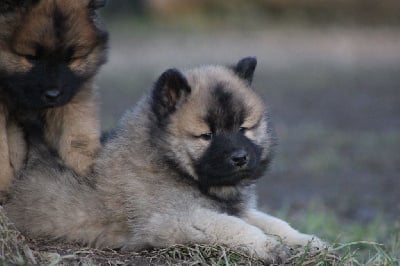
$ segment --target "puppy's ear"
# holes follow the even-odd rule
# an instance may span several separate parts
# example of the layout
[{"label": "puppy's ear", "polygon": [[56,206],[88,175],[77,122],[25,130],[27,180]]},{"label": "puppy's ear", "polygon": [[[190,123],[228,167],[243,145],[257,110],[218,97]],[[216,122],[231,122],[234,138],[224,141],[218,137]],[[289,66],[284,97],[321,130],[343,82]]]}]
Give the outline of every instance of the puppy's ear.
[{"label": "puppy's ear", "polygon": [[234,72],[241,78],[245,80],[250,84],[252,83],[253,76],[257,63],[257,59],[254,57],[248,57],[241,59],[233,68]]},{"label": "puppy's ear", "polygon": [[105,6],[107,2],[106,0],[90,0],[88,4],[88,7],[93,10],[95,10],[101,8]]},{"label": "puppy's ear", "polygon": [[174,112],[179,106],[187,97],[191,93],[191,89],[186,79],[181,72],[176,69],[168,69],[159,77],[154,86],[152,97],[152,107],[153,111],[159,119],[163,119]]}]

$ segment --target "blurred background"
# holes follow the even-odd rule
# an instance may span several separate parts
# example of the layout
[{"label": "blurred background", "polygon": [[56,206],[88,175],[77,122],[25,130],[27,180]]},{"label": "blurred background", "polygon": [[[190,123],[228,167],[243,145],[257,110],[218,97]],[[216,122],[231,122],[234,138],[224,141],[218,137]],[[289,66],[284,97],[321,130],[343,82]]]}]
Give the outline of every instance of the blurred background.
[{"label": "blurred background", "polygon": [[155,0],[117,1],[109,0],[108,6],[101,11],[111,37],[109,63],[101,70],[97,83],[101,91],[103,128],[107,129],[113,127],[123,112],[135,103],[165,69],[172,67],[183,69],[205,64],[233,64],[246,55],[259,58],[253,86],[262,94],[270,108],[279,143],[274,164],[259,186],[259,208],[287,219],[295,226],[333,240],[340,237],[347,239],[370,239],[385,242],[395,232],[400,232],[400,206],[400,0],[340,0],[332,1],[310,0],[255,0],[251,1],[233,0]]}]

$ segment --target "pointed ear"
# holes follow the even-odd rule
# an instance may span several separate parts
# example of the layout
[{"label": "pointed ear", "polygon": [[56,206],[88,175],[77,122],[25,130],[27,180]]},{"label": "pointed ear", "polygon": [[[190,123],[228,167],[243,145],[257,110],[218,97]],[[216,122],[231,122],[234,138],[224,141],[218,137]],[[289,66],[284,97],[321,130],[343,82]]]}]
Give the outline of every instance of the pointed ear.
[{"label": "pointed ear", "polygon": [[88,4],[88,7],[93,10],[95,10],[101,8],[105,6],[107,2],[106,0],[90,0]]},{"label": "pointed ear", "polygon": [[159,77],[154,86],[152,94],[152,107],[153,111],[159,119],[163,119],[174,112],[179,106],[187,97],[190,93],[191,89],[186,79],[181,72],[176,69],[168,69]]},{"label": "pointed ear", "polygon": [[245,80],[250,84],[252,83],[253,76],[257,63],[257,59],[254,57],[248,57],[241,59],[233,68],[234,72],[241,78]]}]

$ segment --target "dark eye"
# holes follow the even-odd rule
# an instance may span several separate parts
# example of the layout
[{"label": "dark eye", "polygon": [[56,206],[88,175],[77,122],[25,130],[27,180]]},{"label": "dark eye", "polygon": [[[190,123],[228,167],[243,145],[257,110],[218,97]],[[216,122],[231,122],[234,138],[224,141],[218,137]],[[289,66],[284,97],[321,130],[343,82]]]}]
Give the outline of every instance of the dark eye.
[{"label": "dark eye", "polygon": [[64,58],[64,62],[69,62],[73,60],[74,59],[70,56],[72,55],[65,55]]},{"label": "dark eye", "polygon": [[239,132],[243,134],[246,133],[247,129],[246,127],[240,127],[239,130]]},{"label": "dark eye", "polygon": [[206,133],[201,135],[200,134],[200,138],[204,140],[207,140],[208,141],[212,139],[213,135],[212,133]]},{"label": "dark eye", "polygon": [[74,48],[71,48],[71,47],[67,49],[64,56],[64,60],[65,62],[69,62],[73,60],[77,59],[79,58],[74,58],[74,52],[75,52]]},{"label": "dark eye", "polygon": [[24,55],[25,58],[30,61],[37,61],[39,59],[37,55]]}]

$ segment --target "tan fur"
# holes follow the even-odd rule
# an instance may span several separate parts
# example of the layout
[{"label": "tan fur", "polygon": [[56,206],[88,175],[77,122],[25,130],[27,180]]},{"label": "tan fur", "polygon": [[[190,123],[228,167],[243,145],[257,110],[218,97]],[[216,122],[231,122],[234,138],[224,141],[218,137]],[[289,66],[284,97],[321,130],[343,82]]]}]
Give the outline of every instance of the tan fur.
[{"label": "tan fur", "polygon": [[91,88],[83,88],[78,95],[73,98],[70,103],[62,107],[48,109],[46,113],[46,120],[47,124],[46,131],[46,139],[51,146],[58,151],[61,158],[65,161],[66,165],[72,168],[78,173],[82,175],[86,173],[94,160],[101,146],[99,140],[100,125],[98,119],[97,96],[92,93]]},{"label": "tan fur", "polygon": [[[207,103],[210,102],[212,96],[210,90],[218,83],[223,83],[234,89],[235,94],[240,98],[246,99],[245,104],[251,111],[252,115],[247,117],[242,126],[251,129],[246,132],[247,137],[256,142],[264,142],[265,139],[257,140],[260,136],[268,138],[271,136],[259,133],[265,131],[266,127],[261,120],[264,116],[265,106],[260,97],[253,91],[248,89],[243,80],[238,77],[230,75],[225,68],[214,66],[209,66],[205,72],[202,68],[187,71],[185,74],[191,86],[191,96],[187,101],[180,109],[180,111],[173,116],[169,125],[169,130],[172,134],[169,141],[174,144],[172,146],[176,154],[184,154],[181,160],[182,165],[191,164],[191,159],[198,159],[207,147],[208,143],[201,140],[194,144],[191,137],[200,135],[211,131],[204,121],[204,117],[206,116],[208,107]],[[261,131],[256,134],[256,130]],[[196,179],[196,174],[192,174]],[[270,139],[266,142],[271,143]]]},{"label": "tan fur", "polygon": [[[89,0],[41,0],[38,4],[28,8],[18,7],[9,12],[0,13],[0,72],[9,75],[28,72],[33,66],[25,57],[35,55],[36,44],[47,50],[57,50],[60,45],[74,48],[74,53],[68,66],[71,71],[79,75],[86,75],[93,76],[105,59],[105,46],[97,44],[97,21],[94,22],[88,14],[88,8]],[[67,165],[83,176],[90,171],[93,161],[101,146],[99,141],[100,127],[98,117],[97,96],[92,79],[82,85],[77,95],[67,104],[61,107],[51,108],[42,111],[45,121],[45,138],[48,145],[55,149]],[[0,193],[6,192],[15,173],[22,167],[26,154],[26,145],[23,130],[15,121],[13,115],[8,111],[16,107],[7,97],[0,83]],[[62,34],[62,43],[58,40],[52,17],[55,11],[60,12],[65,22]]]},{"label": "tan fur", "polygon": [[[260,159],[265,159],[271,151],[271,139],[267,131],[269,125],[265,118],[264,105],[259,97],[229,69],[215,66],[198,68],[184,73],[192,92],[178,104],[176,111],[172,113],[165,128],[158,127],[151,107],[154,100],[151,96],[144,97],[135,108],[126,113],[115,130],[115,135],[105,145],[95,165],[95,173],[86,179],[74,175],[67,170],[58,171],[60,165],[42,150],[31,153],[27,168],[13,188],[12,199],[5,207],[7,213],[21,231],[31,237],[49,238],[60,238],[70,241],[78,241],[98,247],[121,248],[128,250],[139,250],[150,247],[164,247],[175,244],[205,243],[210,244],[219,243],[256,255],[268,262],[283,260],[289,255],[287,247],[311,243],[311,247],[323,247],[323,242],[317,238],[300,233],[281,220],[256,210],[255,184],[244,180],[235,185],[212,186],[206,191],[200,189],[195,163],[204,153],[210,143],[195,136],[210,130],[202,117],[205,113],[216,84],[225,84],[223,89],[240,98],[239,105],[251,105],[251,111],[247,113],[244,122],[253,126],[246,134],[250,140],[264,149]],[[179,163],[179,172],[175,164],[171,165],[169,159]]]},{"label": "tan fur", "polygon": [[4,107],[0,103],[0,162],[1,172],[2,174],[0,180],[0,188],[8,188],[11,182],[11,178],[13,175],[13,169],[11,165],[9,153],[8,141],[8,137],[6,123],[6,111]]}]

